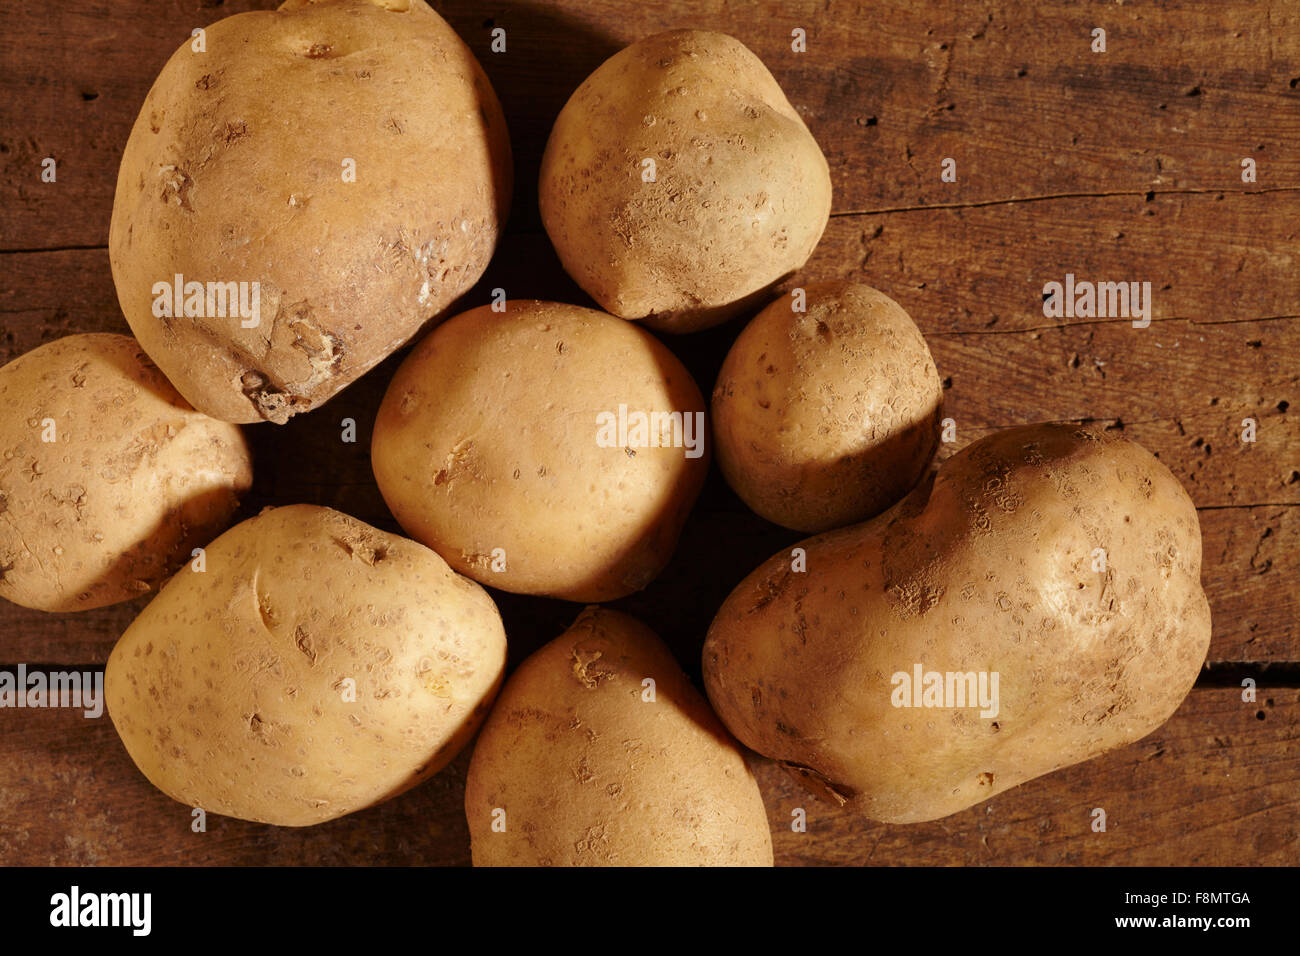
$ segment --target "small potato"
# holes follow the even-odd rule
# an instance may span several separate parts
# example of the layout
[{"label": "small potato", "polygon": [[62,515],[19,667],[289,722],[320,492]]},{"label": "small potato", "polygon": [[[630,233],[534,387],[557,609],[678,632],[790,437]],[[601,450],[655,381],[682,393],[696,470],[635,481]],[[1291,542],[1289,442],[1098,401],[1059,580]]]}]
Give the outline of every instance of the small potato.
[{"label": "small potato", "polygon": [[779,525],[806,532],[820,532],[875,516],[904,496],[922,476],[938,444],[943,387],[927,346],[918,328],[895,301],[868,286],[841,281],[808,285],[804,312],[795,312],[791,297],[782,297],[760,312],[736,339],[721,369],[711,400],[718,462],[729,484],[752,510]]},{"label": "small potato", "polygon": [[84,334],[55,339],[0,368],[0,449],[0,597],[26,607],[47,611],[79,611],[126,601],[152,590],[227,525],[252,482],[251,453],[239,428],[194,411],[128,335]]},{"label": "small potato", "polygon": [[303,826],[327,821],[389,799],[434,775],[468,742],[486,714],[504,672],[506,641],[497,609],[482,588],[456,574],[431,550],[327,508],[300,505],[269,509],[235,527],[207,546],[205,572],[182,571],[170,581],[121,637],[107,664],[105,692],[109,714],[131,758],[156,787],[184,804],[222,815],[284,826]]},{"label": "small potato", "polygon": [[485,306],[454,317],[425,338],[398,369],[381,404],[373,433],[372,462],[378,487],[406,533],[437,551],[459,572],[503,590],[583,601],[609,601],[645,587],[666,565],[708,469],[703,399],[691,377],[675,356],[647,331],[599,312],[557,303],[512,300],[500,314]]},{"label": "small potato", "polygon": [[447,23],[420,0],[290,0],[276,9],[238,13],[207,26],[202,40],[187,38],[155,80],[127,141],[117,181],[109,239],[110,261],[120,304],[135,336],[176,387],[197,409],[227,422],[279,422],[317,407],[415,336],[479,279],[494,251],[509,207],[512,178],[510,144],[498,100],[475,57]]},{"label": "small potato", "polygon": [[673,333],[700,330],[743,312],[806,262],[825,229],[832,204],[828,163],[805,124],[761,61],[737,39],[714,31],[676,30],[648,37],[612,56],[579,86],[557,118],[542,159],[538,199],[544,225],[566,270],[607,312]]},{"label": "small potato", "polygon": [[1211,630],[1209,608],[1200,582],[1201,542],[1196,508],[1170,471],[1142,447],[1099,430],[1070,425],[1031,425],[1004,430],[973,443],[943,464],[933,482],[874,520],[807,539],[804,571],[793,570],[788,552],[772,557],[733,591],[710,627],[703,658],[707,693],[721,719],[743,743],[797,771],[807,783],[877,821],[904,823],[941,819],[1036,777],[1135,742],[1165,723],[1191,688],[1206,656]]},{"label": "small potato", "polygon": [[466,783],[465,805],[475,866],[686,866],[691,865],[770,866],[773,861],[771,838],[761,795],[741,753],[656,635],[637,620],[614,611],[588,608],[564,634],[529,657],[510,678],[475,747]]}]

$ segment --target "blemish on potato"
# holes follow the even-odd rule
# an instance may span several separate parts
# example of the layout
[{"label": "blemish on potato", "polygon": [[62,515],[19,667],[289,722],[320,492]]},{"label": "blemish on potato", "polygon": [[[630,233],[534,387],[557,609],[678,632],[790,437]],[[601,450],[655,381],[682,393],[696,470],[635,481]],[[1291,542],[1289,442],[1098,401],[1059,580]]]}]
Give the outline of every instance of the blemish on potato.
[{"label": "blemish on potato", "polygon": [[617,669],[608,663],[600,664],[604,652],[600,649],[575,645],[572,650],[572,672],[576,679],[588,689],[594,689],[604,680],[609,680]]},{"label": "blemish on potato", "polygon": [[312,667],[316,664],[318,655],[312,640],[300,624],[295,630],[295,645],[300,652],[306,657]]}]

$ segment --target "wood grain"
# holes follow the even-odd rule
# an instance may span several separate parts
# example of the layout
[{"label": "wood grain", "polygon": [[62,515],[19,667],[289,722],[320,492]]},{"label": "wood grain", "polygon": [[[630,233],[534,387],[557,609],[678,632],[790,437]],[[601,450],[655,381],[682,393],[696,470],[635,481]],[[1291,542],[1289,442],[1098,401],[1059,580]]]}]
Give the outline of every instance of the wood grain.
[{"label": "wood grain", "polygon": [[[1300,422],[1289,409],[1300,375],[1300,319],[1208,325],[1172,318],[1138,330],[1123,322],[1005,330],[947,330],[944,305],[931,305],[926,291],[901,282],[892,292],[921,324],[946,384],[945,407],[957,424],[957,443],[942,449],[941,458],[998,428],[1041,420],[1099,420],[1140,442],[1169,466],[1201,509],[1204,570],[1215,625],[1211,661],[1300,660],[1300,487]],[[368,457],[370,430],[382,393],[402,354],[386,361],[314,414],[280,427],[247,426],[256,454],[256,485],[242,514],[253,514],[266,504],[322,503],[397,531],[374,483]],[[692,668],[708,621],[732,586],[766,557],[799,538],[751,515],[715,475],[696,509],[672,569],[642,594],[618,604],[675,639]],[[21,280],[0,290],[0,309],[24,319],[7,325],[0,357],[6,361],[44,342],[75,331],[128,331],[116,305],[105,251],[91,250],[8,256]],[[74,615],[48,615],[4,605],[0,619],[10,624],[5,656],[11,661],[101,662],[143,602]],[[562,272],[544,234],[516,233],[509,236],[484,279],[462,300],[466,306],[488,302],[492,288],[505,287],[511,296],[590,302]],[[517,615],[511,637],[536,647],[566,627],[574,605],[498,595]],[[669,340],[707,393],[740,322],[694,336]],[[800,281],[852,275],[884,285],[859,271],[845,271],[835,250],[857,241],[837,219]],[[937,219],[916,234],[938,272],[945,224]],[[1247,415],[1259,422],[1256,443],[1240,441],[1240,424]],[[357,425],[356,444],[342,443],[342,421],[351,418]],[[546,604],[546,631],[528,607]],[[968,216],[1001,216],[1002,209],[968,210]]]},{"label": "wood grain", "polygon": [[[1300,861],[1300,766],[1295,759],[1300,713],[1300,696],[1294,688],[1263,691],[1255,704],[1242,702],[1240,690],[1195,690],[1166,725],[1142,741],[1093,761],[1047,775],[944,820],[906,826],[869,825],[842,810],[813,804],[794,787],[777,781],[784,771],[768,762],[759,769],[779,860],[784,864],[1075,865],[1294,865]],[[791,811],[799,805],[808,810],[808,833],[791,833]],[[1106,832],[1092,832],[1093,812],[1098,807],[1106,812]]]},{"label": "wood grain", "polygon": [[[468,3],[433,3],[479,57],[507,111],[522,170],[532,172],[554,116],[577,84],[616,49],[659,30],[681,27],[717,29],[739,37],[764,60],[802,112],[832,164],[836,212],[1078,194],[1101,195],[1241,188],[1240,159],[1252,155],[1260,165],[1259,189],[1300,188],[1300,158],[1292,147],[1300,135],[1300,8],[1285,4],[1195,2],[1103,8],[1062,3],[1031,11],[1008,0],[979,5],[800,1],[769,4],[758,16],[753,5],[714,0],[657,5],[598,0]],[[0,42],[0,201],[2,249],[104,244],[118,159],[142,99],[166,60],[194,28],[242,11],[275,6],[248,0],[155,4],[90,0],[75,5],[8,6]],[[532,178],[520,175],[522,222],[537,223]],[[61,161],[57,187],[39,182],[39,161],[49,155]],[[958,159],[959,183],[942,184],[937,173],[943,156]],[[798,26],[809,32],[808,53],[791,51],[791,31]],[[1107,53],[1090,53],[1092,28],[1108,29]],[[491,53],[491,30],[506,29],[507,52]]]},{"label": "wood grain", "polygon": [[[1041,777],[944,820],[904,826],[877,825],[816,800],[776,764],[756,756],[752,761],[769,813],[777,865],[1000,865],[1293,864],[1300,860],[1300,766],[1294,756],[1300,732],[1300,691],[1260,686],[1256,703],[1244,703],[1237,689],[1196,689],[1167,724],[1144,740],[1090,762]],[[277,828],[208,815],[205,832],[192,832],[192,810],[155,790],[133,766],[106,717],[90,721],[69,710],[26,711],[21,732],[10,719],[0,724],[0,864],[101,865],[219,864],[224,865],[466,865],[469,845],[463,802],[466,753],[428,783],[377,807],[311,829]],[[799,807],[806,812],[807,832],[792,831],[792,812]],[[1093,809],[1106,811],[1106,832],[1092,832]]]}]

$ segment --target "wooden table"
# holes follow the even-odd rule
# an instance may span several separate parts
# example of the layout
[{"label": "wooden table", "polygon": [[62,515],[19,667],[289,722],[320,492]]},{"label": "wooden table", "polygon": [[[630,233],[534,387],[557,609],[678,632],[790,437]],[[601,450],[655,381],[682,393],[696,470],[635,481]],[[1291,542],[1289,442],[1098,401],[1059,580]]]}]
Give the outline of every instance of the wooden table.
[{"label": "wooden table", "polygon": [[[489,291],[590,304],[561,270],[537,217],[535,175],[553,116],[579,82],[612,52],[642,36],[673,27],[715,28],[737,35],[767,63],[824,148],[836,187],[833,218],[801,280],[855,276],[898,299],[924,330],[944,380],[947,413],[958,423],[958,447],[1000,426],[1050,420],[1100,421],[1149,447],[1181,478],[1199,508],[1215,634],[1199,684],[1166,726],[1129,748],[1026,784],[948,819],[911,827],[870,824],[808,797],[772,763],[755,757],[780,864],[1228,864],[1295,863],[1300,856],[1300,569],[1300,387],[1300,5],[1190,0],[1170,10],[1143,3],[1050,5],[881,2],[706,2],[668,3],[460,1],[434,4],[479,56],[504,104],[516,152],[517,192],[509,236],[466,306],[487,302]],[[0,12],[0,315],[0,361],[72,332],[127,330],[114,293],[105,245],[118,163],[130,126],[156,73],[192,28],[267,2],[84,0],[75,4],[5,5]],[[467,753],[431,782],[387,804],[313,829],[287,830],[210,817],[206,833],[191,833],[189,809],[155,791],[131,764],[107,719],[87,720],[67,710],[0,711],[0,863],[467,864],[469,845],[461,801]],[[257,484],[244,510],[309,500],[395,531],[368,469],[369,426],[397,355],[312,415],[246,429],[257,454]],[[721,599],[755,564],[798,538],[750,515],[714,472],[669,570],[645,592],[615,603],[656,627],[697,680],[702,636]],[[98,668],[143,601],[90,612],[52,616],[6,604],[0,610],[0,662]],[[1065,277],[1152,282],[1153,323],[1142,330],[1125,320],[1045,319],[1041,286]],[[514,663],[567,626],[578,606],[500,594]],[[738,324],[670,341],[707,392]],[[343,417],[359,423],[357,445],[338,442]],[[507,53],[490,53],[492,28],[507,30]],[[57,158],[57,183],[41,182],[40,161]],[[808,809],[808,833],[790,831],[795,807]],[[1240,441],[1243,418],[1258,422],[1257,442]],[[1093,808],[1106,809],[1107,832],[1091,832]],[[1091,52],[1093,28],[1107,30],[1106,52]],[[807,53],[791,51],[793,29],[807,31]],[[943,159],[956,160],[957,182],[940,181]],[[1258,682],[1257,701],[1242,701],[1242,678]],[[1241,181],[1245,157],[1256,160],[1257,183]]]}]

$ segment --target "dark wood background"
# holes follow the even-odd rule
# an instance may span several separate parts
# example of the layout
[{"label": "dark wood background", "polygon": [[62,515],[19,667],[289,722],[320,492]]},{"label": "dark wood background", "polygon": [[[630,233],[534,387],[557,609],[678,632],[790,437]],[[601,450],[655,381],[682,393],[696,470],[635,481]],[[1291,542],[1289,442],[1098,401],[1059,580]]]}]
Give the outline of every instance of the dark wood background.
[{"label": "dark wood background", "polygon": [[[456,2],[434,4],[478,55],[504,104],[515,148],[517,189],[509,234],[466,307],[483,303],[496,285],[511,295],[591,303],[562,272],[537,217],[535,180],[540,153],[554,116],[581,79],[618,48],[659,30],[687,26],[732,32],[768,64],[826,152],[835,186],[834,217],[800,280],[855,276],[899,300],[926,333],[960,437],[954,449],[1000,426],[1050,420],[1098,420],[1147,446],[1180,477],[1199,507],[1214,631],[1208,663],[1196,687],[1166,726],[1129,748],[1026,784],[948,819],[910,827],[875,825],[814,800],[766,759],[753,759],[771,818],[778,864],[1279,864],[1300,860],[1300,569],[1300,426],[1292,406],[1300,388],[1300,6],[1284,3],[1055,4],[866,2]],[[116,301],[105,249],[117,167],[130,126],[157,72],[193,28],[265,3],[231,0],[90,0],[0,7],[0,362],[74,331],[128,331]],[[61,711],[0,710],[0,863],[466,864],[470,854],[461,800],[467,753],[431,782],[382,806],[304,831],[209,817],[207,833],[191,833],[189,809],[156,792],[131,764],[109,723]],[[257,455],[256,487],[244,510],[308,500],[396,531],[368,470],[369,425],[399,354],[312,415],[246,429]],[[670,569],[645,592],[616,603],[656,627],[697,681],[702,637],[720,600],[755,564],[798,538],[747,513],[714,470]],[[0,663],[98,668],[143,601],[65,616],[0,606]],[[1045,320],[1041,285],[1064,277],[1153,282],[1155,320],[1144,330],[1122,320]],[[572,621],[577,605],[495,593],[507,623],[513,665]],[[669,341],[707,393],[739,324]],[[58,183],[41,183],[40,161],[58,160]],[[1107,29],[1107,53],[1090,52],[1090,30]],[[1258,442],[1238,440],[1243,418],[1258,420]],[[790,831],[793,808],[808,809],[808,833]],[[942,158],[957,160],[958,183],[940,182]],[[493,27],[506,29],[507,53],[489,52]],[[341,443],[341,419],[357,421],[358,443]],[[1258,183],[1242,183],[1240,161],[1257,160]],[[807,30],[808,52],[790,51],[793,28]],[[1093,807],[1107,811],[1107,833],[1090,831]],[[1242,701],[1242,678],[1258,681],[1258,700]]]}]

